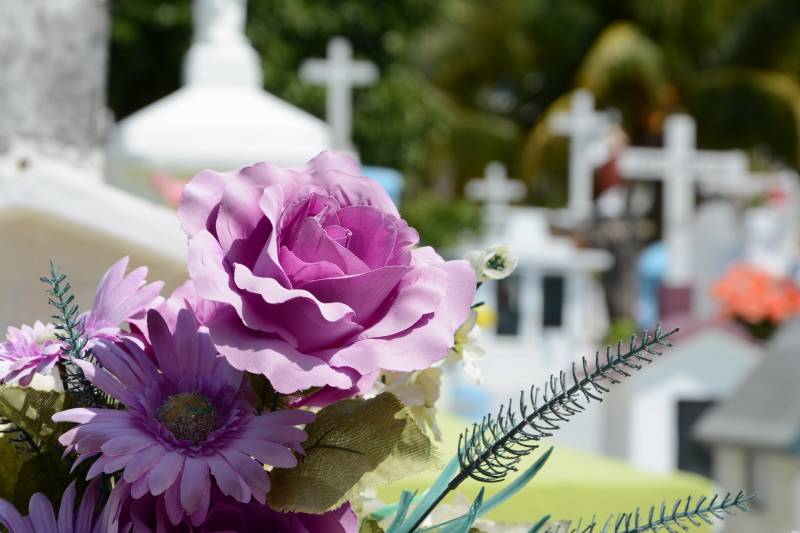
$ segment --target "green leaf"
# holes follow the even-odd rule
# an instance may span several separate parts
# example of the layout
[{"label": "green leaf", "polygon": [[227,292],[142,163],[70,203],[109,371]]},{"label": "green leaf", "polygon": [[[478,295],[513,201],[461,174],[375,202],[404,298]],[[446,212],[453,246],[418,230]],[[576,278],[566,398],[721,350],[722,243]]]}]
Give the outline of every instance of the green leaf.
[{"label": "green leaf", "polygon": [[[27,508],[30,497],[36,492],[42,492],[52,501],[57,501],[71,480],[69,471],[70,462],[61,458],[63,449],[56,440],[66,429],[67,425],[54,423],[51,416],[65,407],[65,396],[63,392],[37,390],[12,386],[0,386],[0,417],[8,421],[9,433],[0,435],[0,496],[21,509]],[[27,441],[19,440],[24,437]]]},{"label": "green leaf", "polygon": [[72,479],[70,472],[70,462],[61,458],[61,452],[53,447],[48,447],[38,454],[31,455],[20,467],[14,490],[12,501],[18,509],[26,509],[31,496],[37,492],[43,493],[51,502],[57,502]]},{"label": "green leaf", "polygon": [[53,391],[43,391],[12,386],[0,386],[0,415],[25,431],[41,443],[57,446],[57,438],[67,427],[52,422],[52,415],[64,408],[65,396],[63,392]]},{"label": "green leaf", "polygon": [[13,502],[14,489],[16,485],[19,471],[22,461],[20,456],[11,440],[14,434],[2,434],[0,437],[0,497]]},{"label": "green leaf", "polygon": [[361,521],[359,529],[359,533],[384,533],[384,530],[380,526],[377,520],[370,518],[366,518]]},{"label": "green leaf", "polygon": [[477,517],[482,506],[485,489],[482,486],[477,496],[466,515],[458,519],[452,524],[445,526],[440,529],[440,533],[468,533],[472,525]]},{"label": "green leaf", "polygon": [[412,493],[408,491],[403,491],[401,494],[396,513],[397,513],[394,519],[387,530],[387,533],[398,533],[403,530],[400,529],[416,493]]},{"label": "green leaf", "polygon": [[533,526],[529,531],[528,533],[539,533],[542,529],[547,523],[550,519],[550,515],[547,515],[542,518],[535,524]]},{"label": "green leaf", "polygon": [[445,467],[435,481],[421,499],[403,525],[405,529],[409,529],[421,518],[423,513],[434,503],[447,488],[449,483],[458,472],[460,468],[460,462],[457,454]]},{"label": "green leaf", "polygon": [[274,469],[270,472],[272,488],[269,494],[269,503],[276,510],[319,514],[339,506],[367,487],[381,486],[436,465],[436,460],[432,443],[421,430],[407,408],[395,397],[387,392],[369,400],[353,399],[339,402],[320,411],[315,421],[306,428],[308,438],[305,444],[306,455],[294,469]]}]

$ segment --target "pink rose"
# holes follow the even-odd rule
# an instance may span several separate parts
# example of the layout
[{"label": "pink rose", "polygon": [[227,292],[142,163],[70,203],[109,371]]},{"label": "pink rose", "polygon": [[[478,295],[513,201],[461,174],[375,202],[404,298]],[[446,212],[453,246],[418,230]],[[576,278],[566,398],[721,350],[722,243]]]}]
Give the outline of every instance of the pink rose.
[{"label": "pink rose", "polygon": [[468,316],[477,282],[467,261],[444,261],[431,247],[415,248],[419,234],[402,220],[390,198],[377,183],[360,175],[357,162],[345,155],[325,151],[301,169],[290,170],[262,163],[231,172],[204,171],[193,178],[184,189],[179,210],[182,225],[189,237],[189,273],[199,297],[221,304],[207,324],[216,347],[234,368],[265,375],[279,392],[289,393],[313,387],[330,387],[352,393],[364,388],[380,369],[411,371],[425,368],[445,357],[453,344],[454,332]]}]

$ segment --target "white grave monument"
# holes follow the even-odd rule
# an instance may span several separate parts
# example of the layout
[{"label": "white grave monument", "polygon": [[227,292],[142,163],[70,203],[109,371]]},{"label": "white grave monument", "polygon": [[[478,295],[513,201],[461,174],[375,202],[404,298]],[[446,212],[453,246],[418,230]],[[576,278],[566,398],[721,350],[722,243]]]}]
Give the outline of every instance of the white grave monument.
[{"label": "white grave monument", "polygon": [[680,324],[684,328],[673,339],[674,345],[645,369],[624,380],[622,384],[607,396],[603,404],[607,418],[604,424],[607,452],[621,457],[644,470],[669,473],[679,469],[690,470],[709,476],[710,459],[692,440],[692,427],[703,411],[731,394],[761,361],[764,355],[762,348],[735,327],[710,323],[705,325],[697,324]]},{"label": "white grave monument", "polygon": [[742,513],[725,525],[725,533],[792,532],[800,530],[800,418],[800,389],[797,385],[800,374],[800,360],[797,356],[797,347],[800,340],[800,322],[793,320],[782,327],[766,346],[767,355],[753,371],[713,409],[708,411],[700,420],[694,430],[695,438],[709,446],[713,461],[713,477],[724,492],[741,490],[757,496],[747,513]]},{"label": "white grave monument", "polygon": [[173,213],[105,184],[102,180],[100,159],[105,111],[105,72],[108,29],[108,4],[98,0],[72,0],[61,2],[46,0],[0,0],[6,26],[0,33],[0,59],[0,103],[8,103],[17,121],[4,122],[0,137],[0,245],[4,260],[0,264],[0,338],[4,335],[7,326],[47,319],[52,314],[39,276],[47,274],[51,258],[67,273],[82,308],[91,306],[97,284],[105,270],[125,254],[131,257],[130,266],[149,265],[151,280],[162,279],[173,288],[185,279],[186,239]]},{"label": "white grave monument", "polygon": [[617,122],[613,113],[608,111],[596,111],[594,97],[590,90],[578,89],[572,94],[570,111],[553,113],[549,126],[554,132],[569,137],[569,183],[567,212],[575,222],[583,222],[591,216],[593,208],[593,174],[595,169],[607,161],[610,155],[610,130]]},{"label": "white grave monument", "polygon": [[184,77],[185,85],[177,91],[122,120],[114,130],[109,147],[109,175],[112,183],[142,196],[161,200],[152,180],[157,172],[168,173],[176,178],[187,179],[203,168],[231,169],[261,161],[269,161],[281,166],[300,166],[320,152],[332,147],[331,131],[324,122],[264,91],[259,57],[244,35],[246,0],[194,0],[193,9],[195,28],[193,42],[185,60]]},{"label": "white grave monument", "polygon": [[[525,188],[522,182],[508,179],[504,167],[495,161],[487,166],[485,177],[468,182],[466,192],[468,197],[484,203],[487,231],[480,242],[467,244],[463,249],[486,248],[495,244],[506,244],[519,259],[517,270],[509,279],[485,284],[480,288],[477,300],[486,302],[487,308],[498,313],[498,321],[490,330],[480,330],[479,343],[487,350],[487,356],[478,364],[485,377],[481,389],[488,392],[488,408],[506,400],[509,392],[527,387],[568,366],[573,359],[592,352],[607,330],[608,320],[603,293],[597,274],[611,267],[614,258],[606,250],[578,248],[570,238],[551,235],[548,223],[549,210],[524,207],[511,207],[508,203],[525,198]],[[571,429],[563,433],[563,440],[585,449],[599,449],[601,430],[586,425],[601,421],[596,417],[573,425]]]},{"label": "white grave monument", "polygon": [[492,239],[502,238],[502,231],[509,212],[508,208],[510,203],[524,199],[526,192],[525,184],[521,181],[508,179],[506,168],[501,162],[493,161],[486,165],[483,178],[475,178],[467,182],[465,189],[466,196],[470,199],[484,204],[484,220],[487,236]]},{"label": "white grave monument", "polygon": [[668,248],[669,260],[666,282],[668,286],[679,287],[688,285],[691,279],[691,225],[694,209],[695,182],[699,180],[716,180],[746,175],[748,164],[746,155],[739,151],[720,152],[696,149],[696,124],[689,115],[672,115],[665,121],[664,148],[628,147],[619,158],[619,168],[622,175],[629,179],[659,180],[664,182],[664,202],[663,211],[664,239]]},{"label": "white grave monument", "polygon": [[301,79],[307,83],[326,86],[326,119],[332,131],[332,144],[334,149],[353,151],[351,136],[352,124],[352,88],[373,85],[378,80],[378,70],[373,63],[361,60],[353,60],[353,50],[350,42],[342,37],[335,37],[328,42],[326,59],[308,59],[301,65],[299,74]]},{"label": "white grave monument", "polygon": [[740,225],[734,205],[723,199],[715,199],[699,206],[692,225],[692,252],[691,256],[693,277],[692,308],[694,319],[708,319],[717,316],[719,312],[719,304],[712,296],[712,288],[725,273],[741,252],[742,244],[741,234],[739,230]]}]

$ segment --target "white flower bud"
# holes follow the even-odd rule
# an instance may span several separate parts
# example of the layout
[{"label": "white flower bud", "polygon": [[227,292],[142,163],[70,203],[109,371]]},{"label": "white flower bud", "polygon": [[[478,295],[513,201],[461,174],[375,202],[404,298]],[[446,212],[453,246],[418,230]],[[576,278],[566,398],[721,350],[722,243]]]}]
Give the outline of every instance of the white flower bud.
[{"label": "white flower bud", "polygon": [[518,257],[510,252],[507,246],[503,245],[495,245],[486,250],[474,250],[469,252],[465,255],[465,259],[469,262],[475,271],[479,282],[483,282],[489,280],[498,280],[506,278],[516,269],[518,262]]}]

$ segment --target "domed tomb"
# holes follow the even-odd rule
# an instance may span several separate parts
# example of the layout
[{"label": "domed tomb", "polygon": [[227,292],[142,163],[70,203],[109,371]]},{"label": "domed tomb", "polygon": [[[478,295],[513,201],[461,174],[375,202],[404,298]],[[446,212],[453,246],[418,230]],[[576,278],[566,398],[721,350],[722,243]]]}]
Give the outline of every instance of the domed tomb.
[{"label": "domed tomb", "polygon": [[300,166],[321,151],[331,147],[330,129],[323,121],[261,89],[263,76],[258,55],[244,34],[247,0],[194,0],[193,14],[195,27],[192,45],[184,61],[184,87],[120,121],[113,132],[109,147],[109,182],[139,195],[155,200],[160,200],[155,176],[165,174],[184,180],[203,168],[231,169],[259,161],[268,161],[281,166]]}]

